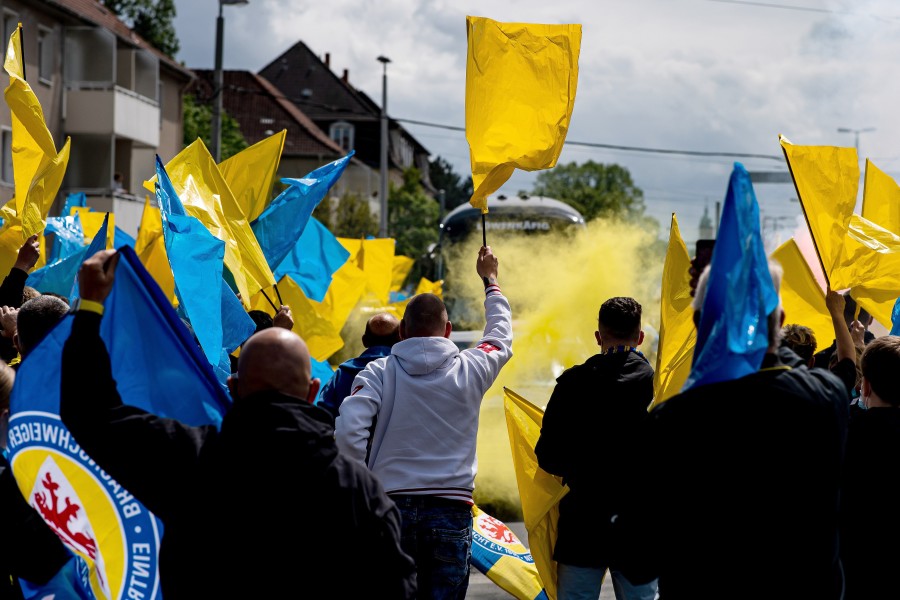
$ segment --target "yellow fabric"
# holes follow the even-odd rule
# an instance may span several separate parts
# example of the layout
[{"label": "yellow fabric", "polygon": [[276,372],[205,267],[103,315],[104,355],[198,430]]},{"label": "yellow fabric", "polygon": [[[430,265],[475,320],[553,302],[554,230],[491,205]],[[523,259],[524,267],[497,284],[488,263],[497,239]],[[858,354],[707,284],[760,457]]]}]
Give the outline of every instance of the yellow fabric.
[{"label": "yellow fabric", "polygon": [[359,254],[362,248],[363,239],[349,238],[337,238],[339,242],[350,254],[348,261],[358,262]]},{"label": "yellow fabric", "polygon": [[135,245],[135,251],[143,265],[159,286],[166,297],[175,305],[176,301],[174,277],[168,260],[163,233],[161,216],[159,208],[151,204],[148,196],[145,203]]},{"label": "yellow fabric", "polygon": [[[287,275],[278,281],[278,287],[283,303],[290,307],[294,321],[293,331],[305,341],[312,357],[320,361],[325,361],[338,350],[343,347],[344,343],[340,335],[340,328],[335,328],[330,319],[322,314],[324,311],[319,304],[308,299],[298,284]],[[257,310],[261,310],[274,317],[275,311],[261,292],[253,297],[251,307]],[[273,287],[264,291],[273,302],[277,302],[277,295]]]},{"label": "yellow fabric", "polygon": [[[852,213],[856,204],[859,181],[859,168],[856,149],[827,146],[802,146],[794,145],[781,135],[780,142],[790,169],[811,234],[827,280],[831,281],[832,273],[841,258],[841,250]],[[837,290],[842,288],[832,281],[832,288]]]},{"label": "yellow fabric", "polygon": [[442,292],[443,280],[432,281],[423,277],[420,280],[415,292],[415,294],[430,293],[442,298]]},{"label": "yellow fabric", "polygon": [[9,85],[5,90],[4,95],[11,112],[12,132],[12,158],[15,192],[15,211],[22,228],[22,242],[32,235],[43,232],[46,224],[46,218],[61,184],[69,158],[70,141],[68,137],[59,154],[45,121],[41,105],[31,87],[24,79],[21,45],[21,28],[17,28],[10,37],[4,64],[10,79]]},{"label": "yellow fabric", "polygon": [[352,261],[348,261],[337,270],[332,277],[332,281],[321,303],[313,302],[314,305],[320,306],[319,313],[331,323],[337,331],[341,330],[365,291],[366,281],[365,273]]},{"label": "yellow fabric", "polygon": [[222,175],[246,218],[252,222],[265,210],[271,200],[272,187],[280,161],[287,130],[282,130],[241,151],[218,165]]},{"label": "yellow fabric", "polygon": [[487,18],[466,16],[468,48],[466,72],[466,137],[469,144],[474,192],[469,202],[487,213],[487,196],[499,189],[511,176],[515,168],[531,171],[550,168],[556,164],[566,136],[575,100],[581,39],[581,24],[552,25],[498,22]]},{"label": "yellow fabric", "polygon": [[851,296],[879,322],[890,329],[892,307],[900,292],[900,237],[893,233],[855,214],[851,218],[848,233],[845,237],[840,265],[833,273],[832,282],[833,289],[850,289]]},{"label": "yellow fabric", "polygon": [[[503,522],[486,513],[478,505],[473,505],[473,529],[476,539],[474,544],[484,548],[492,555],[499,556],[485,574],[495,584],[518,600],[534,600],[540,596],[543,589],[543,585],[534,563],[526,559],[530,554],[529,550]],[[487,542],[479,542],[482,538]]]},{"label": "yellow fabric", "polygon": [[[93,211],[88,207],[73,207],[72,213],[78,215],[81,222],[83,231],[85,244],[89,244],[90,242],[102,226],[107,213]],[[109,222],[107,232],[107,247],[111,246],[114,242],[115,228],[115,213],[109,213]]]},{"label": "yellow fabric", "polygon": [[530,550],[542,582],[550,600],[555,600],[557,593],[557,570],[552,555],[557,535],[558,504],[568,491],[558,478],[541,469],[537,463],[534,448],[539,437],[544,411],[504,386],[504,406],[516,478]]},{"label": "yellow fabric", "polygon": [[338,240],[351,255],[347,263],[353,263],[365,273],[365,284],[364,293],[373,295],[382,305],[387,305],[393,277],[394,254],[395,242],[394,238],[363,239],[338,238]]},{"label": "yellow fabric", "polygon": [[400,291],[408,276],[414,264],[415,259],[405,256],[399,255],[395,255],[393,259],[393,265],[392,278],[390,292],[396,292]]},{"label": "yellow fabric", "polygon": [[[272,286],[276,282],[249,224],[248,218],[238,203],[205,145],[199,138],[184,149],[166,165],[166,170],[178,195],[188,214],[200,220],[215,237],[225,242],[225,264],[232,276],[243,303],[247,306],[250,298],[262,289]],[[152,186],[155,182],[155,177],[148,183]]]},{"label": "yellow fabric", "polygon": [[675,214],[672,214],[670,236],[663,272],[660,305],[660,326],[654,384],[655,391],[651,409],[680,392],[690,372],[696,340],[696,328],[694,324],[689,272],[691,259],[680,232]]},{"label": "yellow fabric", "polygon": [[817,282],[810,268],[793,238],[777,248],[771,256],[784,268],[780,294],[785,315],[785,324],[797,324],[807,326],[814,332],[819,350],[827,347],[834,338],[834,327],[826,306],[824,292]]},{"label": "yellow fabric", "polygon": [[104,306],[101,302],[97,302],[80,298],[78,301],[78,309],[98,314],[103,315],[105,310]]},{"label": "yellow fabric", "polygon": [[866,164],[862,211],[862,217],[896,234],[900,234],[900,189],[895,180],[876,167],[868,158]]}]

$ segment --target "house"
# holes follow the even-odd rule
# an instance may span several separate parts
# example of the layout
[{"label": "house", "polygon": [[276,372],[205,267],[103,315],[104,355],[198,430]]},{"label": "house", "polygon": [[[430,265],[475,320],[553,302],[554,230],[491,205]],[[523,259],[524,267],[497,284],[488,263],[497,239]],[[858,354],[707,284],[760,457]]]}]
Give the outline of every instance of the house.
[{"label": "house", "polygon": [[[346,155],[347,151],[330,138],[299,108],[263,77],[250,71],[226,70],[223,74],[223,92],[222,100],[224,112],[236,120],[243,136],[250,145],[283,130],[287,130],[277,177],[302,178],[312,170]],[[354,193],[373,202],[376,198],[380,179],[378,172],[360,160],[354,157],[332,190],[332,195],[340,197],[347,193]],[[186,92],[195,95],[200,102],[211,102],[213,97],[214,70],[194,70],[196,78]]]},{"label": "house", "polygon": [[[57,214],[65,195],[72,192],[86,192],[90,207],[116,213],[116,225],[132,235],[136,234],[144,202],[143,182],[154,173],[156,155],[167,161],[183,148],[182,123],[182,93],[193,77],[191,71],[149,45],[97,0],[4,0],[2,4],[4,45],[19,22],[23,24],[23,48],[27,78],[41,103],[47,124],[58,148],[71,136],[71,156],[59,196],[50,214]],[[14,193],[11,153],[11,123],[9,110],[0,111],[0,202],[6,203]],[[113,180],[116,173],[121,174],[125,192],[113,193]]]},{"label": "house", "polygon": [[[261,70],[260,75],[273,84],[289,100],[295,104],[333,140],[345,150],[356,149],[356,157],[380,173],[380,107],[365,94],[350,84],[347,70],[339,77],[330,69],[330,53],[322,60],[301,41],[297,43]],[[429,151],[395,120],[389,118],[389,181],[396,185],[402,184],[402,173],[406,168],[415,167],[419,169],[426,192],[433,196],[437,193],[429,181]]]}]

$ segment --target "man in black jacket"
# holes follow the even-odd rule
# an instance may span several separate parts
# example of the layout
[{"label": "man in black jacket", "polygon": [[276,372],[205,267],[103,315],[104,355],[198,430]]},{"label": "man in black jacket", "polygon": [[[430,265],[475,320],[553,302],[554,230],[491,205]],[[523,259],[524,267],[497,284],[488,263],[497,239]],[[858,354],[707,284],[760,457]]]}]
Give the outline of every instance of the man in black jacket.
[{"label": "man in black jacket", "polygon": [[617,569],[617,545],[611,538],[611,518],[621,509],[623,480],[635,469],[633,440],[643,422],[647,419],[647,409],[653,398],[653,369],[637,348],[643,341],[641,326],[641,305],[631,297],[613,297],[601,305],[595,337],[603,352],[567,370],[559,377],[543,417],[541,433],[535,449],[539,467],[561,477],[570,490],[559,505],[558,535],[553,557],[558,564],[558,599],[599,597],[605,570],[610,569],[617,600],[652,600],[656,594],[656,582],[634,585]]},{"label": "man in black jacket", "polygon": [[[251,337],[242,348],[237,375],[228,380],[234,401],[219,430],[211,426],[193,427],[123,404],[112,377],[109,354],[99,333],[104,301],[112,286],[117,258],[114,251],[101,251],[85,262],[79,274],[81,304],[63,351],[60,416],[82,448],[164,523],[160,555],[161,586],[165,599],[300,597],[321,585],[335,598],[367,597],[409,598],[415,595],[415,569],[411,558],[400,549],[400,512],[368,469],[338,454],[328,413],[312,405],[320,382],[310,377],[310,358],[304,341],[283,328],[269,328]],[[161,387],[160,393],[179,393]]]}]

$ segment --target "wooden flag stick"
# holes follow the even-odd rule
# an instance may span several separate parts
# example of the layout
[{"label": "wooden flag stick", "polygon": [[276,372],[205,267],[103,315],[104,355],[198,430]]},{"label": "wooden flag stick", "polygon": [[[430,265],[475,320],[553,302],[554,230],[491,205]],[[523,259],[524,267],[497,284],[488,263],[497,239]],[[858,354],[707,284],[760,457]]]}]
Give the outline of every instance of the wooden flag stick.
[{"label": "wooden flag stick", "polygon": [[269,296],[268,296],[264,290],[260,290],[266,299],[270,304],[272,306],[276,313],[280,310],[272,301]]},{"label": "wooden flag stick", "polygon": [[280,295],[280,292],[277,286],[277,283],[275,283],[274,286],[277,298],[279,301],[279,305],[283,306],[284,304]]},{"label": "wooden flag stick", "polygon": [[486,227],[485,220],[486,220],[484,211],[481,215],[482,224],[483,242],[483,246],[487,247],[486,236]]}]

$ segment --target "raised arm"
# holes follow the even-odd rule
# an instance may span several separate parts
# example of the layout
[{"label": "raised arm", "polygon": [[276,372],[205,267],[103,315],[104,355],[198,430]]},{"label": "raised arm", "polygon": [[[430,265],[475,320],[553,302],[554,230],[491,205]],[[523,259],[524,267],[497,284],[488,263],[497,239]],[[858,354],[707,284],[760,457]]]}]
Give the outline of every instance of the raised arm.
[{"label": "raised arm", "polygon": [[480,380],[483,393],[493,384],[502,367],[508,362],[512,355],[512,320],[509,302],[502,294],[498,281],[498,260],[489,246],[480,248],[475,270],[485,283],[485,302],[486,324],[483,336],[475,348],[464,351],[463,355],[466,356]]},{"label": "raised arm", "polygon": [[849,329],[844,319],[843,314],[845,303],[845,298],[839,293],[834,291],[829,288],[826,294],[826,305],[832,320],[835,334],[836,346],[836,353],[838,361],[846,359],[856,362],[856,355],[855,346]]}]

